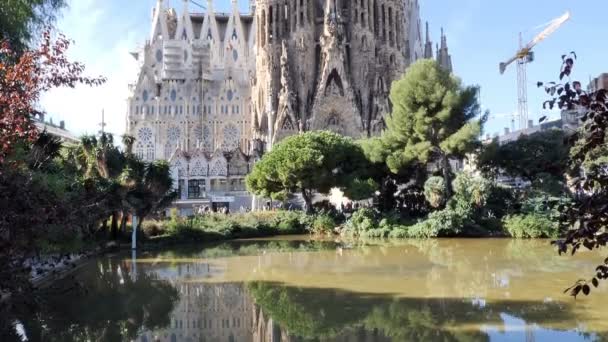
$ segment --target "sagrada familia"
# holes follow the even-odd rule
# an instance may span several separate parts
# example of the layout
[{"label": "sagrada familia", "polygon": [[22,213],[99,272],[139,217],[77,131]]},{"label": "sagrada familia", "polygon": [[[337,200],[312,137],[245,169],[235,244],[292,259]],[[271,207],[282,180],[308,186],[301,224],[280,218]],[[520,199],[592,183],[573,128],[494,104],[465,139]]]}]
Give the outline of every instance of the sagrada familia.
[{"label": "sagrada familia", "polygon": [[214,12],[213,1],[208,0],[204,14],[191,11],[189,1],[183,0],[182,11],[167,7],[163,0],[158,0],[152,14],[152,30],[149,38],[139,51],[132,53],[141,67],[136,82],[130,86],[127,115],[127,132],[136,138],[135,152],[145,161],[163,159],[171,161],[185,207],[191,207],[191,202],[233,207],[239,205],[238,194],[246,197],[244,179],[256,159],[285,137],[309,130],[329,130],[356,138],[378,135],[384,127],[386,115],[390,114],[389,90],[391,83],[401,77],[410,64],[421,58],[436,58],[443,68],[452,71],[452,63],[444,33],[434,55],[427,22],[424,42],[418,0],[250,0],[250,13],[241,14],[236,0],[231,0],[231,12]]}]

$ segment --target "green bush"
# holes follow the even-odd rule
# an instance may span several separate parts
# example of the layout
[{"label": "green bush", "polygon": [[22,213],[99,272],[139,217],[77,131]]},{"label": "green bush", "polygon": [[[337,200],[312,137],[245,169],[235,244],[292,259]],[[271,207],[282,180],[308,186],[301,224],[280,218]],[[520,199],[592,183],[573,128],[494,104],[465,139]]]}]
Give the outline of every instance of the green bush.
[{"label": "green bush", "polygon": [[376,213],[373,209],[365,208],[361,208],[352,214],[351,218],[347,221],[346,225],[346,229],[355,235],[359,235],[363,232],[378,228],[378,222],[376,218]]},{"label": "green bush", "polygon": [[560,236],[559,224],[551,220],[549,216],[536,213],[529,213],[531,214],[515,215],[508,216],[503,219],[503,223],[506,230],[512,237],[521,239],[532,238],[556,238]]},{"label": "green bush", "polygon": [[328,235],[332,234],[336,226],[336,221],[329,215],[325,214],[321,214],[316,216],[313,223],[312,229],[313,233],[318,234]]},{"label": "green bush", "polygon": [[436,208],[441,207],[445,203],[446,199],[446,194],[445,192],[446,188],[444,179],[441,177],[433,176],[426,181],[424,185],[424,194],[427,201],[432,207]]}]

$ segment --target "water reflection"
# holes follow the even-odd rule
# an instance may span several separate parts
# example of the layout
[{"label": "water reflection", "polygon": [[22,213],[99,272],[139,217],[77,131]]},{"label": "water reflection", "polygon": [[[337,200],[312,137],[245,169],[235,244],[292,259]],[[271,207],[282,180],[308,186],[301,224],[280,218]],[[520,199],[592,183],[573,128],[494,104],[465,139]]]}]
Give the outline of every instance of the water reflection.
[{"label": "water reflection", "polygon": [[605,288],[598,289],[592,299],[582,298],[575,302],[561,293],[562,288],[597,262],[597,255],[584,254],[575,258],[558,258],[544,242],[497,240],[449,240],[392,242],[273,240],[221,244],[207,248],[145,254],[134,264],[127,258],[105,258],[91,264],[60,285],[69,287],[78,284],[77,289],[54,296],[34,315],[23,319],[28,337],[33,341],[280,341],[553,341],[602,340],[608,330]]}]

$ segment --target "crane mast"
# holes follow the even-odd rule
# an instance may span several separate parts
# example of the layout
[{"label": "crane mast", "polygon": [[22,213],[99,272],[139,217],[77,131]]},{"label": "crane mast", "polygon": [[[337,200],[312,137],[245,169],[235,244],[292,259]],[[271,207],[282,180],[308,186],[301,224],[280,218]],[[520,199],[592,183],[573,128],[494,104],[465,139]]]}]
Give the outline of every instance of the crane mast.
[{"label": "crane mast", "polygon": [[523,129],[527,128],[529,115],[528,110],[527,83],[527,64],[534,60],[534,54],[532,50],[535,46],[547,38],[563,25],[567,21],[570,19],[570,12],[566,12],[564,15],[551,21],[544,30],[533,38],[534,39],[524,46],[522,33],[519,34],[519,48],[515,55],[505,62],[499,64],[499,70],[502,75],[504,73],[509,65],[516,62],[517,66],[518,100],[519,129]]},{"label": "crane mast", "polygon": [[[528,103],[527,80],[527,63],[533,59],[530,51],[529,53],[517,59],[517,71],[518,93],[518,103],[519,125],[519,129],[524,129],[528,127]],[[523,49],[523,40],[521,32],[519,38],[520,49]]]}]

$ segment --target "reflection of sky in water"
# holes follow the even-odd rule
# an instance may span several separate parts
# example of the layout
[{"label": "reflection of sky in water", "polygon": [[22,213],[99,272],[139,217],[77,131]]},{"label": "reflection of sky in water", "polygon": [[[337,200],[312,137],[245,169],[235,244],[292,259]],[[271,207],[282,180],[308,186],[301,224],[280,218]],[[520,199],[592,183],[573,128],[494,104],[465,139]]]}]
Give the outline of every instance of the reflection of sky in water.
[{"label": "reflection of sky in water", "polygon": [[491,326],[482,326],[481,330],[488,334],[491,342],[511,342],[516,341],[539,342],[578,341],[595,341],[595,334],[585,337],[580,332],[574,331],[560,331],[542,328],[535,324],[532,325],[528,324],[523,320],[508,314],[503,313],[500,315],[505,325],[499,329]]}]

